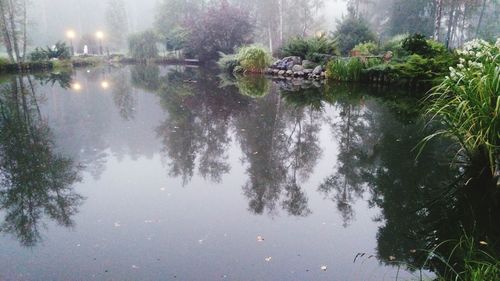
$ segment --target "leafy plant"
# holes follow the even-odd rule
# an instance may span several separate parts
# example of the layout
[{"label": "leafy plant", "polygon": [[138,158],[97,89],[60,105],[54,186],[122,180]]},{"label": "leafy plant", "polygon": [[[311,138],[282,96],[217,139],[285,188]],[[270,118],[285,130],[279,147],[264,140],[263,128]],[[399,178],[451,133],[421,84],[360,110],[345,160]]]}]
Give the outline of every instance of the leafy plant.
[{"label": "leafy plant", "polygon": [[271,56],[264,47],[256,45],[249,46],[245,46],[239,49],[237,54],[233,54],[227,55],[221,52],[220,55],[221,58],[217,61],[220,68],[229,72],[234,72],[241,73],[245,72],[256,73],[260,73],[264,71],[271,63]]},{"label": "leafy plant", "polygon": [[432,49],[430,45],[428,43],[425,36],[421,34],[416,33],[410,36],[409,36],[403,40],[402,45],[403,49],[410,53],[411,54],[417,54],[423,56],[428,56],[432,54]]},{"label": "leafy plant", "polygon": [[368,56],[377,54],[379,50],[377,44],[371,41],[367,42],[358,44],[354,47],[352,51],[355,51],[360,53],[361,55]]},{"label": "leafy plant", "polygon": [[330,61],[327,65],[327,69],[326,74],[328,79],[339,81],[360,81],[361,79],[362,72],[367,66],[358,58],[354,57],[346,60],[344,59],[338,59]]},{"label": "leafy plant", "polygon": [[[448,280],[465,281],[490,281],[497,280],[500,275],[500,261],[489,253],[481,248],[486,248],[487,242],[483,241],[479,241],[472,236],[464,234],[459,240],[451,240],[441,243],[435,247],[429,252],[427,260],[434,260],[444,265],[444,272],[439,272],[437,280],[442,281]],[[452,249],[450,254],[446,257],[439,253],[441,247],[448,246],[445,244],[450,244]]]},{"label": "leafy plant", "polygon": [[46,49],[40,48],[36,48],[30,55],[30,60],[33,61],[41,61],[53,59],[67,59],[71,58],[71,54],[70,49],[64,42],[58,42],[52,47],[47,47]]},{"label": "leafy plant", "polygon": [[221,52],[219,54],[220,58],[217,63],[220,69],[224,70],[228,72],[233,72],[233,71],[239,64],[238,58],[237,54],[225,54]]},{"label": "leafy plant", "polygon": [[285,57],[290,56],[297,56],[302,58],[308,60],[318,63],[324,62],[324,57],[321,55],[337,55],[339,52],[337,47],[337,43],[333,39],[323,36],[310,38],[296,37],[289,40],[281,49],[281,55]]},{"label": "leafy plant", "polygon": [[409,36],[406,34],[400,34],[402,35],[397,35],[393,37],[384,43],[382,49],[387,52],[387,51],[391,51],[395,57],[402,57],[408,55],[407,51],[402,47],[403,41]]},{"label": "leafy plant", "polygon": [[253,45],[255,46],[247,46],[240,48],[237,57],[239,63],[245,72],[252,72],[257,73],[261,72],[269,66],[271,62],[271,57],[269,53],[262,47]]},{"label": "leafy plant", "polygon": [[30,61],[43,61],[48,60],[48,57],[46,53],[43,49],[37,47],[34,51],[30,53]]},{"label": "leafy plant", "polygon": [[431,117],[431,121],[444,123],[446,127],[430,135],[423,140],[423,144],[438,136],[447,136],[456,140],[461,146],[461,150],[472,159],[473,154],[483,153],[488,156],[490,167],[493,175],[500,156],[500,53],[500,39],[495,45],[481,40],[475,40],[465,44],[463,50],[458,50],[459,64],[455,67],[450,67],[450,73],[444,79],[440,85],[434,88],[426,101],[430,103],[427,112]]},{"label": "leafy plant", "polygon": [[342,54],[346,54],[354,48],[358,44],[362,42],[375,41],[375,36],[368,24],[364,19],[352,15],[341,20],[343,21],[338,22],[338,27],[334,34],[334,36],[337,40],[340,51]]}]

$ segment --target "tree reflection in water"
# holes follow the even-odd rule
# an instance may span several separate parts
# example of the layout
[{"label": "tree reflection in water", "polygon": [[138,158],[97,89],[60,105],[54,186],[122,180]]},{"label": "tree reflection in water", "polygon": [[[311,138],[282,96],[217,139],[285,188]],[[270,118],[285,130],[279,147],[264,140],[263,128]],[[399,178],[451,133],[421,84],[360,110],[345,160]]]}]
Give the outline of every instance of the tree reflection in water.
[{"label": "tree reflection in water", "polygon": [[[375,219],[382,223],[377,235],[377,257],[387,264],[405,264],[411,267],[440,271],[445,270],[434,262],[424,265],[427,256],[425,251],[446,240],[459,238],[465,231],[486,240],[498,257],[499,232],[494,215],[499,213],[499,194],[491,189],[469,188],[473,185],[490,186],[492,176],[468,181],[464,179],[464,168],[450,167],[450,143],[445,140],[431,144],[416,161],[415,147],[425,134],[422,129],[424,125],[415,106],[417,102],[410,94],[407,98],[392,89],[337,84],[332,87],[303,87],[279,86],[282,82],[270,84],[268,93],[260,94],[267,86],[258,81],[255,91],[246,89],[242,96],[237,82],[226,78],[221,81],[207,72],[178,69],[158,78],[158,95],[170,118],[156,129],[169,160],[169,175],[182,177],[184,184],[188,183],[195,172],[215,182],[220,182],[223,175],[229,172],[228,149],[233,140],[241,146],[248,179],[243,187],[244,195],[248,198],[250,211],[256,214],[275,214],[279,206],[292,216],[308,216],[311,212],[306,194],[300,186],[311,174],[322,153],[318,138],[320,127],[323,123],[329,124],[339,150],[332,174],[317,188],[325,197],[335,202],[346,227],[355,219],[353,204],[364,196],[371,207],[378,207],[382,214]],[[339,113],[329,119],[324,113],[325,104],[330,104]],[[442,255],[447,256],[452,249],[442,249]],[[243,81],[248,89],[252,78]]]},{"label": "tree reflection in water", "polygon": [[[196,169],[203,177],[219,183],[224,175],[230,171],[228,160],[228,149],[232,139],[229,131],[234,130],[234,135],[241,146],[244,156],[243,162],[248,164],[249,181],[243,187],[245,194],[249,199],[250,210],[257,214],[262,214],[266,208],[268,213],[273,213],[278,203],[291,215],[304,216],[310,214],[305,193],[301,190],[300,183],[309,177],[321,153],[318,142],[318,137],[321,113],[310,107],[295,107],[285,104],[275,88],[262,93],[261,88],[268,89],[269,85],[262,86],[262,81],[258,79],[248,79],[239,82],[225,81],[223,87],[218,79],[208,72],[187,70],[171,71],[164,77],[160,78],[163,82],[159,91],[163,107],[169,112],[169,118],[156,130],[164,143],[164,150],[168,157],[169,174],[173,176],[181,176],[185,185],[189,182]],[[246,95],[241,94],[238,87],[243,82],[247,86]],[[256,91],[248,90],[254,80],[256,84]]]},{"label": "tree reflection in water", "polygon": [[19,76],[11,79],[10,83],[1,84],[0,95],[0,209],[5,215],[0,231],[11,234],[17,238],[23,246],[34,247],[41,239],[40,228],[44,226],[43,218],[46,217],[62,226],[69,227],[73,226],[72,216],[76,214],[83,198],[72,190],[72,184],[79,181],[78,168],[70,159],[57,154],[53,148],[50,129],[41,116],[38,104],[39,97],[35,94],[31,78]]}]

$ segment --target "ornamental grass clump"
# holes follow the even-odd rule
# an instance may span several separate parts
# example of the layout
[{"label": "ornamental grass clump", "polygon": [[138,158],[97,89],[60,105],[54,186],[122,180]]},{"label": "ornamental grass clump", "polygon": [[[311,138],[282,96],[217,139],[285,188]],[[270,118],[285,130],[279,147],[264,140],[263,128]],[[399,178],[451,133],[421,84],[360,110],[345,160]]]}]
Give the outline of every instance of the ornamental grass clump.
[{"label": "ornamental grass clump", "polygon": [[245,46],[240,48],[236,54],[229,54],[227,55],[221,52],[219,61],[217,63],[220,68],[228,72],[247,73],[260,73],[264,72],[266,68],[270,66],[271,62],[271,56],[264,47],[256,45],[249,46]]},{"label": "ornamental grass clump", "polygon": [[247,72],[256,73],[260,73],[264,71],[271,63],[271,56],[263,47],[259,46],[251,45],[253,46],[245,46],[239,49],[237,56],[240,65],[246,73]]},{"label": "ornamental grass clump", "polygon": [[499,53],[500,43],[498,38],[495,45],[482,40],[474,40],[465,44],[462,50],[458,50],[459,64],[455,67],[450,67],[449,75],[445,77],[441,84],[434,88],[429,96],[425,101],[430,103],[426,111],[431,117],[431,121],[436,121],[444,123],[443,128],[425,138],[424,143],[437,136],[443,135],[451,137],[459,142],[462,151],[471,159],[479,153],[487,155],[492,174],[498,167],[500,144],[500,59]]}]

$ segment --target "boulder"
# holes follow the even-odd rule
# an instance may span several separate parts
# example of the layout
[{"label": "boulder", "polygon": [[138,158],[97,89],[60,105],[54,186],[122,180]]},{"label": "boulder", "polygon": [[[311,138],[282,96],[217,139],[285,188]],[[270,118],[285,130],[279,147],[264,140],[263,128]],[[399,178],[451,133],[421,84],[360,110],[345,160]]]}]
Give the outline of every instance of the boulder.
[{"label": "boulder", "polygon": [[278,74],[280,70],[276,69],[273,69],[273,75],[278,75]]},{"label": "boulder", "polygon": [[287,70],[286,73],[286,75],[290,76],[293,75],[293,71],[291,70]]},{"label": "boulder", "polygon": [[319,75],[322,71],[322,69],[323,71],[322,66],[318,66],[313,70],[312,74],[317,75]]},{"label": "boulder", "polygon": [[302,63],[303,68],[311,68],[311,69],[315,67],[316,65],[316,64],[308,60],[303,60]]},{"label": "boulder", "polygon": [[295,65],[292,67],[292,71],[295,72],[300,72],[304,70],[305,69],[301,66],[303,65]]},{"label": "boulder", "polygon": [[278,75],[282,76],[286,73],[285,72],[284,70],[280,70],[278,73]]},{"label": "boulder", "polygon": [[308,75],[309,74],[313,72],[313,69],[304,69],[303,72]]}]

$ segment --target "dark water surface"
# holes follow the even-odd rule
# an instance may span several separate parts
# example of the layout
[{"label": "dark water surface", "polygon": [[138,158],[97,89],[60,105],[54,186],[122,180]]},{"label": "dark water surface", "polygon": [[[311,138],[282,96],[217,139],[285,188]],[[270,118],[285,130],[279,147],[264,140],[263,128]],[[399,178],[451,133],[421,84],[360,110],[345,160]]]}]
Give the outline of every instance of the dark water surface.
[{"label": "dark water surface", "polygon": [[387,280],[433,275],[427,271],[402,270],[425,259],[421,249],[450,237],[456,230],[458,218],[454,207],[444,206],[435,211],[423,202],[439,193],[436,189],[458,176],[450,169],[445,154],[448,144],[439,143],[429,146],[417,161],[413,149],[423,135],[415,100],[409,97],[395,103],[396,90],[340,85],[301,85],[250,77],[234,80],[216,76],[202,70],[177,67],[134,66],[123,68],[103,68],[79,70],[70,75],[56,74],[5,78],[0,98],[0,280]]}]

